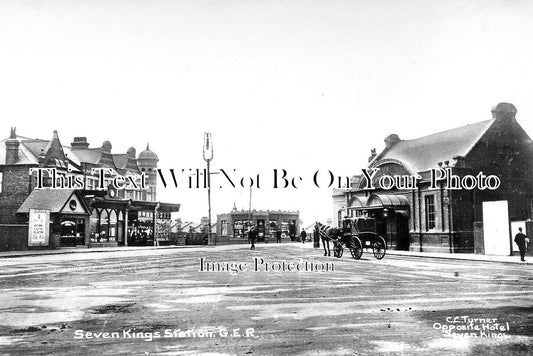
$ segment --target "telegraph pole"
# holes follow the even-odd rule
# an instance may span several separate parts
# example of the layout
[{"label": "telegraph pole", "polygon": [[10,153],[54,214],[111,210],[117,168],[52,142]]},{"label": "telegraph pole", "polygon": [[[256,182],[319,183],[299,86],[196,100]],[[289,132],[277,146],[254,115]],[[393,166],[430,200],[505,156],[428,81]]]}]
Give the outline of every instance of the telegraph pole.
[{"label": "telegraph pole", "polygon": [[213,150],[211,136],[210,132],[204,132],[204,138],[203,157],[207,164],[207,175],[208,197],[208,245],[210,246],[214,245],[214,243],[211,232],[211,192],[210,175],[211,177],[210,170],[210,162],[213,157]]}]

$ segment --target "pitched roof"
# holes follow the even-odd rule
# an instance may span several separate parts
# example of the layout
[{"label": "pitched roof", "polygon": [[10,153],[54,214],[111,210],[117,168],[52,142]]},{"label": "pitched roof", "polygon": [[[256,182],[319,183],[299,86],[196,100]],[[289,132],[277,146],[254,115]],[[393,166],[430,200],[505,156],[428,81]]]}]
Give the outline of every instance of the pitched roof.
[{"label": "pitched roof", "polygon": [[19,208],[16,213],[28,213],[30,208],[35,209],[41,209],[48,210],[52,213],[60,212],[72,195],[75,194],[75,190],[71,189],[34,189]]},{"label": "pitched roof", "polygon": [[437,167],[438,162],[448,161],[453,165],[453,157],[458,156],[466,156],[496,119],[484,121],[441,132],[415,139],[407,140],[401,140],[392,144],[390,148],[384,150],[371,164],[374,164],[387,159],[397,160],[401,162],[413,173],[424,171]]},{"label": "pitched roof", "polygon": [[94,164],[99,164],[100,160],[102,156],[102,151],[98,148],[93,148],[89,149],[80,149],[72,150],[73,154],[78,157],[79,161]]},{"label": "pitched roof", "polygon": [[[19,144],[19,160],[15,163],[16,165],[33,164],[37,165],[38,161],[37,156],[35,156],[29,148],[24,144],[24,140],[29,140],[28,138],[16,135],[16,139],[23,144]],[[9,139],[5,139],[0,142],[0,164],[6,164],[6,141]]]},{"label": "pitched roof", "polygon": [[113,157],[113,161],[115,165],[118,169],[122,169],[126,168],[128,162],[128,158],[127,154],[113,154],[112,157]]},{"label": "pitched roof", "polygon": [[23,140],[22,139],[21,144],[27,147],[36,158],[40,156],[38,155],[45,154],[46,152],[46,147],[49,145],[50,141],[48,140],[37,139],[33,140],[29,139],[27,140]]}]

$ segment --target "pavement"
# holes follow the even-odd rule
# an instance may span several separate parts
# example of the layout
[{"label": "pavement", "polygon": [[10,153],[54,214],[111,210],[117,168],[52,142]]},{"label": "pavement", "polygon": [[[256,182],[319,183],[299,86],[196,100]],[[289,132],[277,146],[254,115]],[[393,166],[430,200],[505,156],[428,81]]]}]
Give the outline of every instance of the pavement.
[{"label": "pavement", "polygon": [[[207,247],[220,249],[220,248],[231,245],[214,246],[186,245],[175,246],[130,246],[90,248],[82,247],[74,248],[70,247],[51,250],[36,250],[14,251],[4,251],[0,252],[0,258],[24,257],[31,256],[49,255],[79,253],[93,253],[125,251],[143,251],[147,250],[192,248]],[[507,256],[493,255],[471,254],[462,253],[458,254],[444,253],[422,252],[388,250],[386,254],[393,255],[415,257],[460,260],[495,262],[521,264],[529,265],[533,264],[533,256],[526,256],[526,262],[520,261],[519,255]],[[313,243],[307,243],[305,244],[292,242],[282,244],[289,244],[303,248],[313,248]],[[274,244],[265,244],[269,246]]]}]

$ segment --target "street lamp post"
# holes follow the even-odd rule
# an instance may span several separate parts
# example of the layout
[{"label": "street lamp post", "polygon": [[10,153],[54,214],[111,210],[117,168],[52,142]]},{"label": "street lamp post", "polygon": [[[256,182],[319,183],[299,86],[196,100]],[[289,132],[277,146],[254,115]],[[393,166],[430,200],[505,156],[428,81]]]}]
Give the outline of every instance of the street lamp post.
[{"label": "street lamp post", "polygon": [[211,232],[211,192],[210,175],[211,177],[210,170],[210,162],[213,157],[213,150],[211,136],[210,132],[204,132],[204,138],[203,157],[207,164],[207,176],[208,198],[208,245],[210,246],[214,245],[214,243]]}]

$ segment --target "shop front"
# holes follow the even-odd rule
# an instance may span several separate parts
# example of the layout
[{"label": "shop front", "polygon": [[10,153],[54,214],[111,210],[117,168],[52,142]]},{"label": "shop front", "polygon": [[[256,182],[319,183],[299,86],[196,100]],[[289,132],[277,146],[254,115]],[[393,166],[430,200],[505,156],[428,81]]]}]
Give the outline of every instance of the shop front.
[{"label": "shop front", "polygon": [[292,241],[296,241],[299,230],[299,212],[275,210],[266,210],[260,211],[254,210],[250,211],[234,209],[231,213],[217,215],[217,244],[247,243],[248,231],[252,223],[257,229],[258,235],[257,242],[275,243],[277,232],[281,232],[282,238],[284,242]]},{"label": "shop front", "polygon": [[107,199],[100,197],[92,200],[91,205],[92,209],[90,233],[91,235],[91,246],[152,246],[162,244],[170,243],[170,229],[171,213],[179,211],[179,204],[143,201],[133,201],[129,199]]},{"label": "shop front", "polygon": [[39,248],[54,248],[65,247],[88,246],[89,240],[88,238],[89,234],[90,218],[89,208],[78,191],[74,190],[60,189],[34,189],[19,208],[17,214],[27,215],[29,224],[31,225],[30,216],[30,211],[40,211],[47,212],[49,219],[49,227],[45,245],[40,244]]},{"label": "shop front", "polygon": [[352,197],[352,202],[348,210],[348,215],[353,217],[362,216],[368,216],[376,219],[376,232],[385,238],[387,244],[387,248],[395,250],[409,250],[409,201],[404,195],[380,194],[376,194],[369,197]]}]

